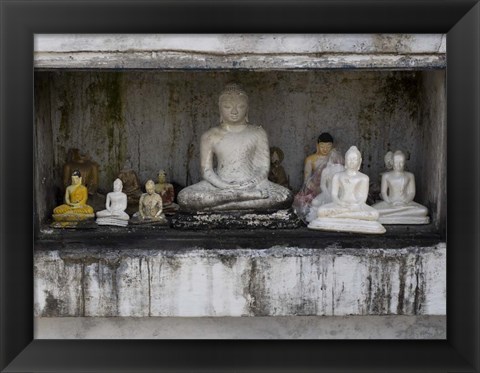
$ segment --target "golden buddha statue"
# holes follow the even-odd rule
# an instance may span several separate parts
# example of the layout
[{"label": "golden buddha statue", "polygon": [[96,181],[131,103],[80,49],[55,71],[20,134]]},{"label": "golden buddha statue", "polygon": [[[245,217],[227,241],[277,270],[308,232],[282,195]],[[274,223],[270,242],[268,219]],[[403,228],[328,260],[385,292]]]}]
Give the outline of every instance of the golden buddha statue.
[{"label": "golden buddha statue", "polygon": [[88,190],[82,183],[82,177],[79,170],[74,170],[71,175],[71,184],[66,188],[65,197],[65,203],[55,208],[52,217],[57,222],[75,222],[90,219],[95,217],[93,208],[86,204],[88,197]]}]

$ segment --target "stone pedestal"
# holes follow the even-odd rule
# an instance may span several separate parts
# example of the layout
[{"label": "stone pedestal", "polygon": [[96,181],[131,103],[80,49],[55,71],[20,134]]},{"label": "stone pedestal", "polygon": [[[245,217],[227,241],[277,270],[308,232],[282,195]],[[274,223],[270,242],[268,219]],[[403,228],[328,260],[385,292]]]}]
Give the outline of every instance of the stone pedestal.
[{"label": "stone pedestal", "polygon": [[263,228],[276,229],[294,229],[303,226],[303,224],[294,213],[291,209],[287,210],[280,210],[272,212],[245,211],[225,212],[209,212],[187,213],[179,213],[172,217],[172,226],[176,229],[205,230],[203,229],[259,229]]}]

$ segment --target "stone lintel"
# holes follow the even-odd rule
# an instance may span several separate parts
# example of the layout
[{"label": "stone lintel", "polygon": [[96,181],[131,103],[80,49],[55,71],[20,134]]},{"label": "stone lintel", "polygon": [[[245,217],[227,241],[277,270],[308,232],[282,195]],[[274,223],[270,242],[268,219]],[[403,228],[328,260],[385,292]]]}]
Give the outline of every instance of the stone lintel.
[{"label": "stone lintel", "polygon": [[140,69],[175,70],[229,70],[233,69],[264,70],[353,69],[440,69],[446,67],[446,39],[444,34],[271,34],[264,35],[244,34],[223,35],[219,34],[208,35],[61,35],[37,34],[35,38],[34,62],[37,69]]}]

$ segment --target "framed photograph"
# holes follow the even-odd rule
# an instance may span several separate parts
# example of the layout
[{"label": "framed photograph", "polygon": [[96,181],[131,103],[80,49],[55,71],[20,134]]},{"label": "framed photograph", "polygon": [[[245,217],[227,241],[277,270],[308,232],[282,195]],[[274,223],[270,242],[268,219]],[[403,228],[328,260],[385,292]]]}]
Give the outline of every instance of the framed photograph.
[{"label": "framed photograph", "polygon": [[[399,1],[369,2],[174,2],[144,1],[1,2],[1,235],[1,314],[0,369],[5,372],[26,371],[478,371],[479,335],[478,227],[479,221],[479,40],[480,6],[476,1],[415,3]],[[75,147],[83,163],[89,153],[100,163],[101,176],[89,180],[96,212],[105,202],[94,199],[111,188],[111,181],[130,164],[138,172],[142,185],[162,166],[180,189],[200,182],[199,136],[218,120],[216,94],[233,79],[240,81],[249,93],[249,121],[260,121],[282,159],[291,189],[301,188],[303,160],[317,136],[314,120],[322,121],[323,132],[338,132],[336,144],[343,152],[358,139],[365,173],[370,174],[370,196],[373,202],[380,182],[371,178],[383,170],[383,153],[406,146],[404,157],[416,177],[418,199],[428,207],[431,223],[424,228],[392,227],[382,239],[345,233],[316,236],[305,228],[302,235],[280,221],[284,231],[262,237],[252,229],[236,235],[225,229],[181,234],[158,230],[154,240],[167,242],[172,253],[195,243],[209,258],[195,261],[200,252],[149,260],[145,229],[131,229],[128,238],[114,230],[90,230],[65,232],[52,229],[48,220],[54,206],[62,204],[65,176],[64,159],[73,160]],[[427,329],[424,339],[401,340],[415,334],[395,326],[398,336],[378,341],[363,329],[363,340],[315,338],[320,327],[306,321],[301,339],[266,340],[276,332],[264,333],[265,339],[211,339],[209,335],[195,340],[153,339],[139,331],[117,330],[115,335],[134,339],[76,339],[74,333],[53,333],[64,340],[35,338],[33,316],[66,318],[111,317],[176,317],[249,316],[261,328],[275,328],[268,316],[443,315],[448,315],[447,333],[428,330],[433,324],[412,326]],[[338,259],[332,275],[328,264],[317,264],[311,248],[321,249]],[[331,293],[326,301],[307,276],[325,276],[325,288]],[[184,289],[183,276],[196,283],[205,282],[205,293]],[[372,266],[373,259],[361,256],[366,247],[384,258],[378,269]],[[283,258],[278,269],[269,259],[245,260],[251,254]],[[180,229],[191,227],[188,219],[176,218],[171,221]],[[385,248],[403,249],[405,260],[399,260]],[[295,278],[305,278],[298,300]],[[316,95],[324,101],[305,104],[305,98]],[[358,280],[360,296],[347,285]],[[215,277],[224,287],[207,286]],[[232,214],[224,224],[240,224]],[[445,271],[449,289],[445,311]],[[289,104],[294,102],[298,114],[289,113]],[[152,35],[165,35],[160,46]],[[162,152],[153,162],[147,154]],[[203,119],[192,126],[189,116]],[[426,244],[415,249],[415,238]],[[121,257],[134,245],[136,252]],[[46,322],[41,335],[48,336]],[[69,268],[60,266],[57,255]],[[228,108],[220,107],[224,119]]]}]

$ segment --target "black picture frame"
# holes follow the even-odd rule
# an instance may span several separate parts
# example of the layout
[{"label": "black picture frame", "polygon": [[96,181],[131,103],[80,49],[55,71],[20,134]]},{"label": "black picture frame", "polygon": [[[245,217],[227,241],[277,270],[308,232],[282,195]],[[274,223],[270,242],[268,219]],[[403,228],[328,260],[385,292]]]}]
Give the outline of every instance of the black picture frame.
[{"label": "black picture frame", "polygon": [[[393,372],[397,371],[450,372],[476,372],[480,370],[479,357],[480,294],[479,289],[479,223],[480,157],[479,153],[480,7],[477,1],[317,1],[167,1],[16,1],[0,0],[1,53],[0,162],[0,255],[1,296],[0,321],[0,369],[5,372],[199,371],[270,371],[274,372],[339,371]],[[33,180],[33,37],[34,33],[447,33],[448,221],[447,231],[448,315],[447,341],[327,341],[272,341],[158,340],[140,341],[118,340],[33,340]]]}]

